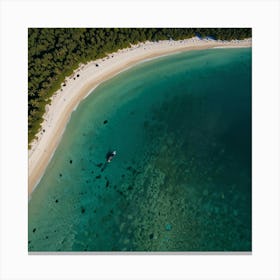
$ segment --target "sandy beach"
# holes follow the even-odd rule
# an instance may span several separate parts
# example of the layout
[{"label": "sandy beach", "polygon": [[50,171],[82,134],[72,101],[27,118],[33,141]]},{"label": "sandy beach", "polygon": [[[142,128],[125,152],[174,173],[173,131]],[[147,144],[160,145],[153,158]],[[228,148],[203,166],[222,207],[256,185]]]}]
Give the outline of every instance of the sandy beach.
[{"label": "sandy beach", "polygon": [[210,39],[200,39],[196,37],[194,38],[177,41],[169,41],[149,42],[141,43],[108,55],[104,58],[81,65],[71,76],[66,78],[65,82],[57,92],[52,96],[51,104],[46,106],[46,111],[43,118],[44,118],[41,129],[37,135],[37,139],[32,142],[31,147],[28,153],[28,191],[29,197],[43,175],[46,168],[60,140],[67,123],[71,116],[72,111],[78,106],[79,102],[89,94],[101,83],[111,78],[120,72],[142,61],[160,56],[182,51],[191,50],[212,48],[241,47],[251,47],[252,43],[251,39],[227,41],[218,41]]}]

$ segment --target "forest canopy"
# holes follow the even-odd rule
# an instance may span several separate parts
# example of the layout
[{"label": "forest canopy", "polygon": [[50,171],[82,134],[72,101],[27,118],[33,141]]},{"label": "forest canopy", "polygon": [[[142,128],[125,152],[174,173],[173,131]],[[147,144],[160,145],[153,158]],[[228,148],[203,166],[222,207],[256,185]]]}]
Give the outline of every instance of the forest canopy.
[{"label": "forest canopy", "polygon": [[92,60],[104,57],[108,54],[137,43],[147,41],[156,41],[168,39],[179,40],[194,37],[192,36],[207,37],[224,40],[251,38],[251,28],[29,28],[28,31],[28,142],[31,143],[41,126],[46,104],[50,102],[51,97],[61,86],[67,76],[71,75],[74,70],[78,67],[80,63],[86,63]]}]

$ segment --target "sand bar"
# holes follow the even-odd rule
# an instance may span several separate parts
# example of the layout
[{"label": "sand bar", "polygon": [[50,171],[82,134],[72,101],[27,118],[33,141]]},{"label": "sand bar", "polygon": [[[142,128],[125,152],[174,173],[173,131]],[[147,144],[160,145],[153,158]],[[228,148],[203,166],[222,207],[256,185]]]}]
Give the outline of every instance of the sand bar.
[{"label": "sand bar", "polygon": [[65,83],[52,97],[51,104],[46,106],[46,111],[43,117],[44,121],[42,123],[41,129],[37,135],[37,139],[32,142],[31,147],[28,153],[28,193],[29,197],[43,175],[46,168],[60,140],[64,130],[73,110],[78,106],[79,102],[90,93],[101,83],[111,78],[120,72],[142,61],[164,55],[182,51],[212,48],[252,47],[252,39],[225,41],[208,39],[200,39],[195,37],[190,39],[176,41],[168,40],[156,42],[149,42],[141,43],[108,55],[107,57],[81,65],[72,75],[66,78]]}]

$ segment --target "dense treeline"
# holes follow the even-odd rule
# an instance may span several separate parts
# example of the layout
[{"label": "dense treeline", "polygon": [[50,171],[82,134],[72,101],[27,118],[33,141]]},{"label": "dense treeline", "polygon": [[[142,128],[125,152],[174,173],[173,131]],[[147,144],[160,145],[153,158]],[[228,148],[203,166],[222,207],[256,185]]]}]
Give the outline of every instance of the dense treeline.
[{"label": "dense treeline", "polygon": [[78,68],[79,64],[100,58],[119,49],[128,47],[132,44],[148,40],[153,41],[168,39],[178,40],[192,37],[196,35],[203,37],[209,36],[215,39],[229,40],[234,39],[242,39],[251,37],[251,28],[157,28],[30,28],[28,31],[28,135],[29,143],[33,140],[40,127],[45,110],[45,106],[54,92],[59,89],[64,79],[72,73],[74,69]]}]

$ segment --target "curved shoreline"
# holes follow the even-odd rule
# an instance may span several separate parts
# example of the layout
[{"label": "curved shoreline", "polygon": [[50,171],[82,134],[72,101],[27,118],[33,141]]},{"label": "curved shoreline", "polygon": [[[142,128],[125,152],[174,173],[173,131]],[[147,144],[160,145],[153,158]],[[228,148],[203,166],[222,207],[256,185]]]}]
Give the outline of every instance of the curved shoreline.
[{"label": "curved shoreline", "polygon": [[129,48],[120,50],[117,52],[109,54],[107,57],[93,61],[85,65],[81,65],[71,76],[66,78],[66,86],[62,86],[51,98],[51,105],[47,105],[41,129],[37,134],[38,138],[32,142],[31,148],[28,152],[28,195],[30,196],[32,192],[42,177],[48,164],[51,159],[60,140],[73,111],[78,106],[79,102],[91,93],[98,85],[139,62],[182,51],[204,49],[220,47],[224,48],[227,47],[251,47],[252,43],[251,39],[227,41],[219,41],[208,39],[200,39],[198,37],[177,41],[165,41],[140,43]]}]

